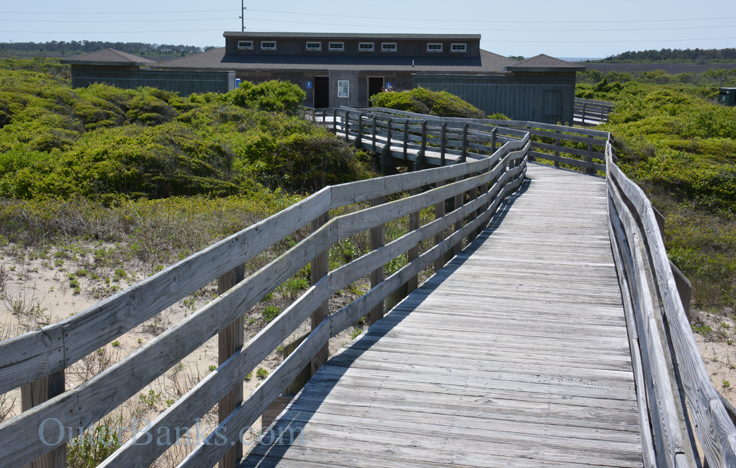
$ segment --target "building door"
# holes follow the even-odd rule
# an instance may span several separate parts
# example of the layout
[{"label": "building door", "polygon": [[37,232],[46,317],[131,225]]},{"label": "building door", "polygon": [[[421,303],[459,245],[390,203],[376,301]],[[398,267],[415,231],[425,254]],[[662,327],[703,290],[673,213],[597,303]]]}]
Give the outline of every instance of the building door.
[{"label": "building door", "polygon": [[374,95],[382,91],[384,84],[384,77],[368,77],[368,105],[370,105],[370,98]]},{"label": "building door", "polygon": [[330,90],[329,85],[329,77],[325,76],[319,76],[314,78],[314,108],[325,108],[329,107],[329,94]]}]

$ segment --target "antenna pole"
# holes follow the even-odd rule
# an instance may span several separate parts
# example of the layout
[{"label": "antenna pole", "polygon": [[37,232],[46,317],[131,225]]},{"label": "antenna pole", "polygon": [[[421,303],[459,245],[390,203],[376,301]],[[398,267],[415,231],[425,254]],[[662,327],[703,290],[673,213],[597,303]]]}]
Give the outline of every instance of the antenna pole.
[{"label": "antenna pole", "polygon": [[245,10],[247,9],[244,4],[244,0],[241,0],[241,13],[240,17],[241,21],[241,32],[244,32],[245,30],[245,20],[244,18],[245,14]]}]

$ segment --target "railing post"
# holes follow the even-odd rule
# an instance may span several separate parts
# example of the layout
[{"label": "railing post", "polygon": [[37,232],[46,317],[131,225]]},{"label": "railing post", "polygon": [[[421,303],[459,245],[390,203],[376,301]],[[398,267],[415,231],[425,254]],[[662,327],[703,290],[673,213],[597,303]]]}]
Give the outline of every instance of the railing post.
[{"label": "railing post", "polygon": [[491,133],[492,133],[492,153],[496,151],[497,143],[497,130],[498,130],[495,126],[494,128]]},{"label": "railing post", "polygon": [[363,118],[364,114],[365,113],[361,112],[358,117],[359,121],[358,126],[358,136],[356,140],[355,146],[359,149],[362,149],[362,145],[363,125]]},{"label": "railing post", "polygon": [[350,111],[346,111],[345,116],[344,124],[345,138],[345,142],[349,144],[350,140],[349,139],[350,124],[349,117]]},{"label": "railing post", "polygon": [[373,115],[372,122],[372,152],[375,153],[377,152],[376,144],[377,142],[377,117]]},{"label": "railing post", "polygon": [[337,108],[333,109],[333,134],[336,135],[337,133]]},{"label": "railing post", "polygon": [[[409,232],[416,231],[420,226],[420,210],[409,214]],[[418,276],[415,275],[408,280],[406,284],[406,293],[407,295],[418,288]],[[419,254],[419,246],[417,245],[408,251],[408,263],[410,263],[418,258]],[[418,189],[410,193],[415,194],[420,192]]]},{"label": "railing post", "polygon": [[[239,317],[218,333],[218,363],[222,364],[240,349],[244,343],[244,322],[242,312]],[[221,424],[243,400],[243,386],[241,382],[233,388],[231,392],[218,403],[218,420]],[[244,279],[245,267],[241,265],[226,273],[218,278],[218,293],[223,294]],[[233,441],[234,443],[219,463],[219,468],[234,468],[242,457],[243,449],[241,441]]]},{"label": "railing post", "polygon": [[[446,200],[442,200],[434,205],[434,209],[435,219],[439,219],[445,216],[445,208]],[[447,259],[447,255],[441,255],[434,263],[434,267],[435,273],[442,269]],[[437,245],[444,240],[445,234],[445,230],[442,230],[435,235],[434,240],[434,244]]]},{"label": "railing post", "polygon": [[[464,203],[464,199],[465,193],[460,193],[454,197],[453,204],[453,211],[459,209]],[[463,247],[461,242],[456,243],[452,250],[452,256],[456,255],[460,253]],[[464,220],[461,218],[454,226],[454,230],[458,231],[462,229]],[[455,180],[461,180],[459,178]]]},{"label": "railing post", "polygon": [[[310,282],[313,286],[329,273],[329,247],[318,254],[312,261],[310,267]],[[329,302],[325,300],[313,313],[311,317],[311,329],[314,330],[329,314]],[[312,359],[311,364],[311,374],[313,375],[327,360],[329,356],[329,347],[325,344]],[[329,221],[329,213],[326,213],[321,216],[312,222],[312,230],[316,231]]]},{"label": "railing post", "polygon": [[[41,404],[58,395],[62,394],[65,390],[65,374],[63,370],[26,384],[21,387],[21,409],[25,412]],[[64,468],[67,466],[66,459],[66,444],[62,444],[48,453],[31,462],[26,468]]]},{"label": "railing post", "polygon": [[427,136],[427,120],[424,120],[422,123],[421,147],[414,165],[414,169],[420,169],[424,168],[426,161]]},{"label": "railing post", "polygon": [[589,154],[585,156],[585,160],[588,166],[586,168],[586,173],[592,175],[596,174],[596,170],[593,166],[592,156],[593,148],[591,143],[587,143],[587,150]]},{"label": "railing post", "polygon": [[[440,141],[441,147],[441,166],[446,166],[446,157],[447,135],[446,136],[447,128],[447,123],[443,122],[441,129],[441,143]],[[465,162],[465,158],[461,158],[461,162]]]},{"label": "railing post", "polygon": [[381,156],[380,168],[383,175],[387,175],[390,167],[392,167],[392,153],[391,148],[393,136],[392,131],[393,120],[390,117],[387,122],[388,123],[387,138],[386,145],[383,149]]},{"label": "railing post", "polygon": [[403,144],[403,158],[405,162],[408,158],[407,159],[408,153],[408,120],[405,120],[404,124],[404,128],[403,133],[404,131]]},{"label": "railing post", "polygon": [[[372,251],[384,246],[385,244],[385,229],[383,224],[382,224],[370,230],[370,246]],[[385,273],[384,266],[382,266],[370,273],[371,288],[375,287],[385,280]],[[383,302],[368,313],[368,324],[372,324],[383,317],[384,313],[384,305]],[[370,206],[377,206],[383,204],[385,201],[385,197],[379,197],[370,201]]]},{"label": "railing post", "polygon": [[463,127],[463,140],[462,159],[463,161],[467,161],[468,149],[469,123],[465,123]]}]

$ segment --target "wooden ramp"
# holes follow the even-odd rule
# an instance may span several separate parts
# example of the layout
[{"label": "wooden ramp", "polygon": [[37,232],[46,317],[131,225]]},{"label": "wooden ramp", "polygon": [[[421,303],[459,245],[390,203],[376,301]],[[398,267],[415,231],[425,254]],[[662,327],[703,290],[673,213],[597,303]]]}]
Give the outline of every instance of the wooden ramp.
[{"label": "wooden ramp", "polygon": [[241,466],[345,466],[368,467],[446,466],[642,466],[639,418],[625,320],[607,230],[605,184],[601,179],[530,164],[525,189],[505,204],[483,235],[357,341],[322,367]]}]

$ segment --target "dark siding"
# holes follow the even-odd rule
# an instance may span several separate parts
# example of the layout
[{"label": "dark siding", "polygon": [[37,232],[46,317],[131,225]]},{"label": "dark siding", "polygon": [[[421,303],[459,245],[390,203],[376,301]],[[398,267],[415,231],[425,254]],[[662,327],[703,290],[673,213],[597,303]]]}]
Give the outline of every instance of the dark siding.
[{"label": "dark siding", "polygon": [[72,65],[72,87],[84,87],[94,83],[103,83],[122,88],[132,89],[143,86],[148,86],[175,92],[184,95],[206,92],[226,92],[233,88],[235,76],[234,72],[220,71],[173,71],[141,70],[137,68],[125,67],[80,66]]},{"label": "dark siding", "polygon": [[[325,39],[317,35],[313,38],[280,38],[276,36],[268,39],[262,38],[239,38],[231,37],[226,39],[226,54],[231,55],[264,56],[332,56],[389,57],[393,56],[412,57],[451,57],[455,58],[480,57],[480,40],[459,40],[455,41],[445,40],[367,39],[341,39],[337,38]],[[260,41],[269,41],[274,39],[277,43],[277,50],[260,50]],[[381,52],[381,42],[392,42],[397,44],[397,52]],[[452,43],[467,43],[467,51],[463,53],[453,53],[450,48]],[[243,40],[252,40],[255,47],[251,50],[242,50],[237,48],[237,42]],[[374,42],[374,52],[365,52],[359,51],[359,42]],[[428,42],[443,44],[443,51],[439,53],[426,51]],[[344,42],[344,50],[340,52],[329,51],[328,46],[329,42]],[[322,46],[321,51],[307,51],[306,42],[321,42]]]},{"label": "dark siding", "polygon": [[[318,76],[329,76],[330,106],[369,107],[368,96],[368,77],[384,77],[384,83],[390,83],[397,89],[410,89],[413,85],[411,72],[388,72],[374,71],[366,72],[326,70],[300,71],[275,70],[273,71],[238,71],[236,76],[242,80],[258,83],[270,80],[277,80],[288,81],[299,86],[306,92],[305,105],[314,107],[314,79]],[[337,99],[337,93],[338,80],[350,80],[350,97],[346,99]],[[308,81],[313,85],[310,89],[307,85]]]},{"label": "dark siding", "polygon": [[552,123],[571,123],[573,118],[575,83],[575,72],[544,73],[537,72],[535,73],[517,73],[507,76],[449,75],[414,75],[414,85],[434,90],[445,90],[462,98],[489,114],[502,113],[513,119]]}]

